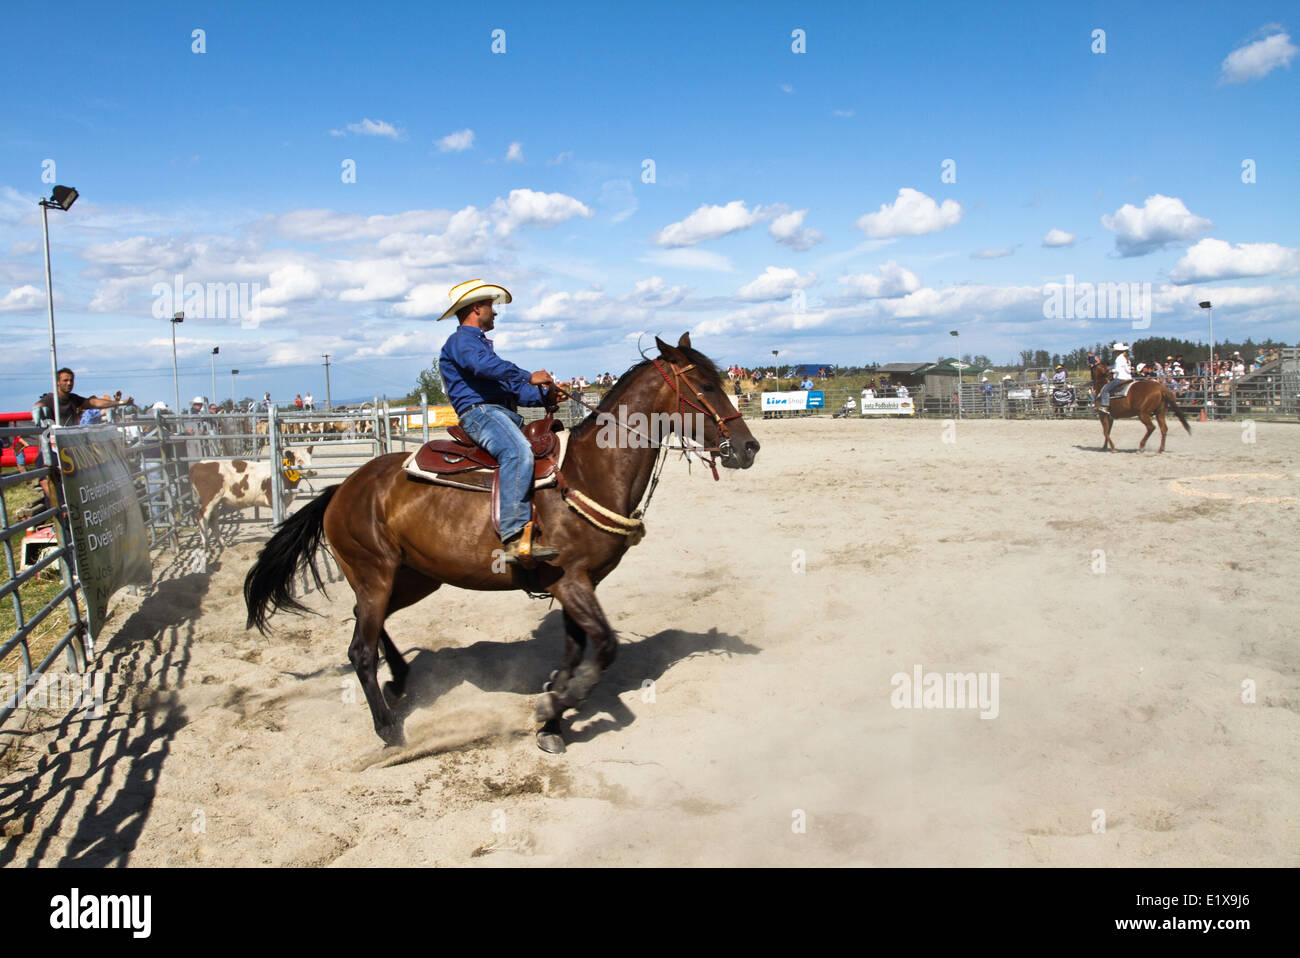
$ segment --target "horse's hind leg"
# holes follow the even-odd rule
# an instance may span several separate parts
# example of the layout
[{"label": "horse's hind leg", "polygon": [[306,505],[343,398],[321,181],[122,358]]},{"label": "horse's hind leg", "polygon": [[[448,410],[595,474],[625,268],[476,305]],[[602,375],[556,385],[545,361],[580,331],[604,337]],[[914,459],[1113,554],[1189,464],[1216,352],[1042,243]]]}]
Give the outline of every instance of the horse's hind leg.
[{"label": "horse's hind leg", "polygon": [[1144,451],[1147,442],[1155,427],[1150,412],[1143,411],[1138,414],[1140,420],[1146,428],[1146,432],[1139,445],[1139,451]]},{"label": "horse's hind leg", "polygon": [[1167,432],[1168,430],[1164,404],[1162,403],[1157,409],[1156,416],[1159,426],[1161,437],[1159,452],[1163,453],[1165,449]]},{"label": "horse's hind leg", "polygon": [[[437,589],[441,583],[429,579],[403,566],[398,572],[384,618],[401,609],[413,605]],[[385,629],[381,628],[380,635],[385,659],[388,664],[392,679],[383,686],[386,700],[393,706],[404,694],[410,667]]]},{"label": "horse's hind leg", "polygon": [[387,605],[387,596],[378,602],[371,594],[364,597],[358,595],[357,620],[349,650],[349,656],[367,699],[376,732],[387,745],[404,745],[404,735],[400,724],[382,695],[377,679],[378,647],[383,628],[384,612]]},{"label": "horse's hind leg", "polygon": [[[585,700],[603,672],[614,660],[617,650],[617,639],[596,599],[594,587],[584,578],[561,579],[552,590],[561,603],[565,613],[566,633],[569,639],[564,666],[556,672],[550,683],[550,688],[539,697],[535,713],[537,721],[544,723],[539,739],[539,746],[549,751],[548,745],[563,744],[559,738],[560,720],[565,710],[579,706]],[[581,637],[594,642],[595,650],[592,660],[581,661],[583,644]]]}]

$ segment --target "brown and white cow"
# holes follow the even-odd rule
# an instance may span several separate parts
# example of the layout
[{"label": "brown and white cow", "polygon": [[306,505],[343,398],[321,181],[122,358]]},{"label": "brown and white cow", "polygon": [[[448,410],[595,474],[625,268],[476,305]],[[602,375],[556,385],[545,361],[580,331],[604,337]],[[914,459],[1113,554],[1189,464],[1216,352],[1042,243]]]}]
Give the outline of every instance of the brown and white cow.
[{"label": "brown and white cow", "polygon": [[[207,527],[216,528],[212,521],[219,506],[226,505],[236,509],[271,507],[271,467],[269,463],[237,459],[229,461],[201,461],[190,466],[190,477],[197,501],[196,513],[200,533],[204,546],[208,546]],[[310,468],[312,447],[284,449],[281,476],[284,505],[289,503],[302,479],[316,475]]]}]

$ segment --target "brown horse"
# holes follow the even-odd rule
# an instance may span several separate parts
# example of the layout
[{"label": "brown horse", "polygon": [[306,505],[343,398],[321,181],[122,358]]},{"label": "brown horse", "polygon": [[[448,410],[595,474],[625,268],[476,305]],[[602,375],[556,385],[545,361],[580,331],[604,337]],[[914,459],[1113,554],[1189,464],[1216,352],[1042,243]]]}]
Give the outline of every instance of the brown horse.
[{"label": "brown horse", "polygon": [[[635,425],[654,421],[692,440],[728,468],[750,468],[760,447],[726,396],[715,364],[692,348],[686,333],[675,348],[655,338],[661,355],[633,366],[570,437],[560,487],[535,491],[536,514],[546,542],[560,551],[558,559],[530,570],[506,564],[489,516],[490,495],[412,480],[403,472],[404,452],[377,457],[288,519],[264,548],[244,581],[249,626],[267,632],[266,618],[275,610],[308,611],[290,594],[296,571],[305,564],[321,588],[314,556],[324,536],[356,596],[356,624],[348,654],[364,690],[377,734],[390,746],[404,743],[404,733],[390,706],[404,694],[409,667],[383,627],[387,616],[424,598],[444,584],[480,591],[517,590],[550,594],[561,603],[567,641],[563,660],[544,687],[536,708],[539,747],[552,752],[564,751],[561,720],[565,710],[579,707],[616,655],[617,639],[597,601],[594,588],[615,569],[639,535],[640,525],[633,513],[648,487],[660,448]],[[377,678],[378,648],[381,641],[392,679],[381,692]],[[580,516],[576,499],[596,502]],[[582,661],[588,640],[595,644],[592,660]]]},{"label": "brown horse", "polygon": [[[1109,451],[1115,451],[1115,446],[1110,434],[1114,418],[1139,418],[1147,430],[1139,445],[1139,451],[1144,450],[1147,441],[1156,427],[1152,420],[1153,413],[1159,425],[1161,439],[1159,453],[1165,452],[1167,430],[1166,411],[1171,409],[1190,435],[1190,425],[1176,403],[1176,396],[1170,388],[1154,379],[1139,379],[1134,381],[1127,394],[1122,397],[1111,397],[1109,404],[1109,413],[1098,403],[1097,411],[1103,429],[1104,441],[1103,448]],[[1091,368],[1092,386],[1095,397],[1099,397],[1103,386],[1110,380],[1110,371],[1105,364],[1099,362]]]}]

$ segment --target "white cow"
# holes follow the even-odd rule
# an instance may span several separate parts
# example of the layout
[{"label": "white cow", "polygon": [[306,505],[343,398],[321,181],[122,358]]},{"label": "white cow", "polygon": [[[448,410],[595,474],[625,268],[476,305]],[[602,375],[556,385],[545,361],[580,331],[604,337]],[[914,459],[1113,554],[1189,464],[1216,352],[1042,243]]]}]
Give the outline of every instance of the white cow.
[{"label": "white cow", "polygon": [[[207,527],[212,526],[216,509],[223,504],[234,508],[271,507],[271,467],[269,463],[237,459],[229,461],[201,461],[190,466],[190,478],[198,504],[196,510],[200,534],[205,548],[208,544]],[[283,491],[283,502],[287,506],[302,479],[316,475],[310,468],[312,447],[283,450],[283,461],[279,470]]]}]

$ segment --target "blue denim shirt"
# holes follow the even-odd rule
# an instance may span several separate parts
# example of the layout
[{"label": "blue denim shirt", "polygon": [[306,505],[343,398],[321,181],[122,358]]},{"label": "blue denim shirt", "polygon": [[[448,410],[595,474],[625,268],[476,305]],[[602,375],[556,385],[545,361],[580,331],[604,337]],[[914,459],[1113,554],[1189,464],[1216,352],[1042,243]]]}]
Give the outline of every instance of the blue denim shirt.
[{"label": "blue denim shirt", "polygon": [[441,351],[439,366],[445,389],[457,414],[461,415],[469,407],[482,402],[500,405],[513,411],[518,405],[533,406],[543,405],[540,388],[529,383],[530,372],[497,356],[483,330],[462,324],[448,338]]}]

